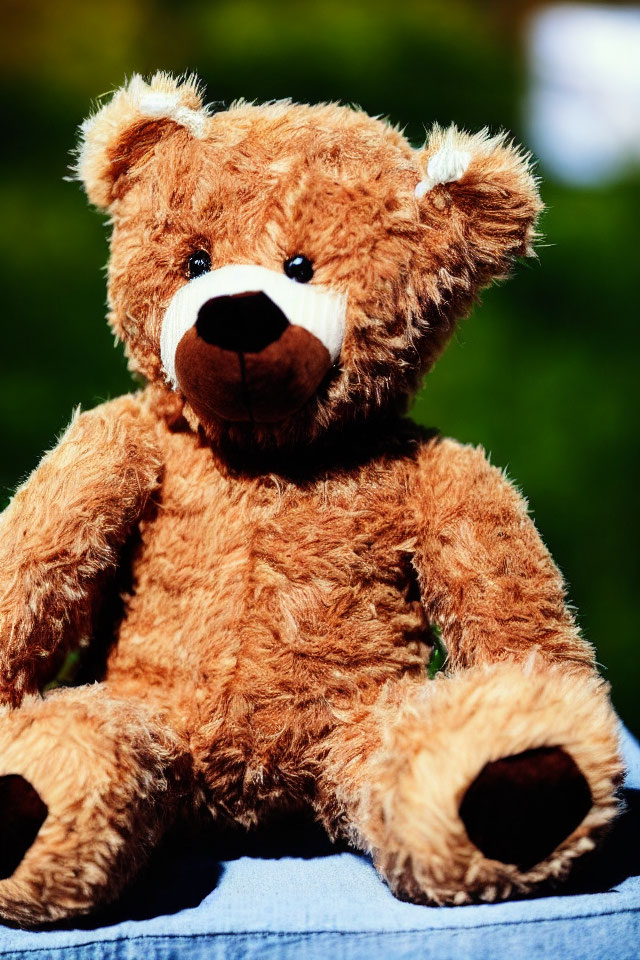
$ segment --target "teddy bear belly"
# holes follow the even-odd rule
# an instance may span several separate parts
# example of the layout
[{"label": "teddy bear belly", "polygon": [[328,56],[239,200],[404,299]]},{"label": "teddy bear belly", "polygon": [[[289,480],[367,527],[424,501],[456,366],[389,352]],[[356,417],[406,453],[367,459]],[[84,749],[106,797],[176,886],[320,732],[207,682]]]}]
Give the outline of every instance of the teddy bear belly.
[{"label": "teddy bear belly", "polygon": [[187,435],[166,437],[164,479],[159,507],[141,523],[132,574],[133,590],[108,664],[107,681],[124,694],[151,701],[189,741],[212,794],[227,796],[226,805],[246,791],[267,789],[265,770],[281,785],[268,787],[276,791],[304,779],[301,750],[331,723],[332,711],[375,696],[386,679],[408,673],[423,677],[430,650],[424,613],[411,582],[411,561],[388,531],[403,531],[405,511],[402,497],[395,504],[388,491],[395,478],[371,466],[372,478],[324,480],[306,489],[268,479],[238,480],[218,471],[209,453]]},{"label": "teddy bear belly", "polygon": [[[209,789],[209,802],[249,825],[275,805],[303,801],[311,787],[311,746],[332,728],[334,712],[349,709],[358,701],[373,701],[386,680],[406,673],[423,678],[430,648],[424,639],[420,615],[409,608],[401,594],[380,586],[361,592],[336,589],[328,596],[325,585],[312,582],[304,587],[290,583],[267,589],[248,589],[244,598],[227,584],[218,596],[213,588],[208,598],[194,588],[188,610],[181,597],[159,587],[153,597],[145,593],[145,604],[133,605],[108,663],[107,681],[116,695],[140,697],[154,706],[189,742],[199,773]],[[166,612],[152,624],[144,614],[152,607]],[[253,576],[263,581],[267,574],[264,557]]]}]

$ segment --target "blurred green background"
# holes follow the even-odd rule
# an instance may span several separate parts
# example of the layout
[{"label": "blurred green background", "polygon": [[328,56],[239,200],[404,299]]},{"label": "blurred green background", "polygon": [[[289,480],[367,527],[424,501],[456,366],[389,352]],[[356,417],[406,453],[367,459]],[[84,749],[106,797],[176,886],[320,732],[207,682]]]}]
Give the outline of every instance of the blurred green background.
[{"label": "blurred green background", "polygon": [[[325,0],[316,4],[288,4],[270,0],[186,0],[180,3],[146,0],[80,3],[75,0],[4,0],[1,46],[3,146],[0,155],[1,256],[3,307],[0,359],[0,487],[4,501],[69,419],[74,404],[89,406],[131,388],[123,357],[104,324],[106,231],[100,217],[90,211],[78,185],[63,181],[76,128],[89,109],[90,100],[120,84],[132,72],[195,70],[205,82],[210,100],[293,98],[299,100],[339,99],[402,123],[417,145],[433,120],[470,127],[509,128],[519,140],[528,143],[526,29],[536,3],[404,2]],[[556,182],[543,163],[539,166],[547,208],[538,260],[522,264],[510,282],[490,290],[463,326],[415,403],[415,417],[465,441],[481,443],[526,492],[539,528],[565,575],[585,633],[595,643],[618,710],[636,733],[640,733],[639,668],[635,616],[637,557],[635,525],[637,430],[633,385],[639,339],[635,289],[639,184],[637,171],[602,184],[579,187]]]}]

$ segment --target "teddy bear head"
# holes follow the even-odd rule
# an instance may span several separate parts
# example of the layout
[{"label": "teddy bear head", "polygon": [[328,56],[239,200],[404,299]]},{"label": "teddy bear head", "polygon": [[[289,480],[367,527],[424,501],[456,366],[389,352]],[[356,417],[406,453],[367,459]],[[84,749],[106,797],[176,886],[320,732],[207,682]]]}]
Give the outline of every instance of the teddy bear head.
[{"label": "teddy bear head", "polygon": [[178,397],[188,422],[208,435],[266,445],[310,441],[329,431],[404,407],[482,286],[507,273],[514,257],[529,254],[540,199],[526,158],[504,138],[434,127],[423,148],[415,150],[396,128],[359,110],[333,104],[299,105],[287,101],[256,105],[240,101],[218,111],[205,106],[195,77],[176,79],[159,72],[147,84],[137,75],[82,125],[76,172],[91,202],[109,214],[112,227],[109,284],[110,324],[125,344],[131,368]]}]

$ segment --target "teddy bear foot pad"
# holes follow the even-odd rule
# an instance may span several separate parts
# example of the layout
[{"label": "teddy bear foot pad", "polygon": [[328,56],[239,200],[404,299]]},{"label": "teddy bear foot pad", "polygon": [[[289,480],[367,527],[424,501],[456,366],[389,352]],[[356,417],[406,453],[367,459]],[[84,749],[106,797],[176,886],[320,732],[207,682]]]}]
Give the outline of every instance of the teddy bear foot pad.
[{"label": "teddy bear foot pad", "polygon": [[527,870],[548,857],[580,824],[591,808],[592,796],[586,780],[569,754],[559,747],[544,747],[525,751],[487,764],[468,788],[460,806],[460,815],[470,839],[486,857],[506,863],[516,864],[520,870]]},{"label": "teddy bear foot pad", "polygon": [[26,852],[33,843],[48,813],[48,809],[33,786],[23,777],[18,774],[9,774],[0,777],[0,816],[2,823],[2,831],[0,835],[0,880],[10,877],[22,860]]}]

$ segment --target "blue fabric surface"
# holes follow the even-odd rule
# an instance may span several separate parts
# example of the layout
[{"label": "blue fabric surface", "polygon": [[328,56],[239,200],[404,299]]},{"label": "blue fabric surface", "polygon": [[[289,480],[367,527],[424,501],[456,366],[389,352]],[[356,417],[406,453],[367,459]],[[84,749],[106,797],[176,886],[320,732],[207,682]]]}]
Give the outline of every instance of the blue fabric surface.
[{"label": "blue fabric surface", "polygon": [[154,960],[238,958],[293,958],[362,960],[373,957],[444,960],[551,957],[566,960],[637,960],[640,954],[640,746],[623,730],[624,748],[629,770],[624,791],[628,808],[602,851],[582,860],[570,884],[554,895],[505,903],[451,908],[433,908],[398,902],[378,877],[367,858],[329,845],[315,828],[291,823],[285,832],[262,834],[240,840],[219,837],[215,852],[200,841],[168,844],[122,903],[102,918],[48,931],[29,932],[0,927],[0,956],[9,958],[99,960]]}]

